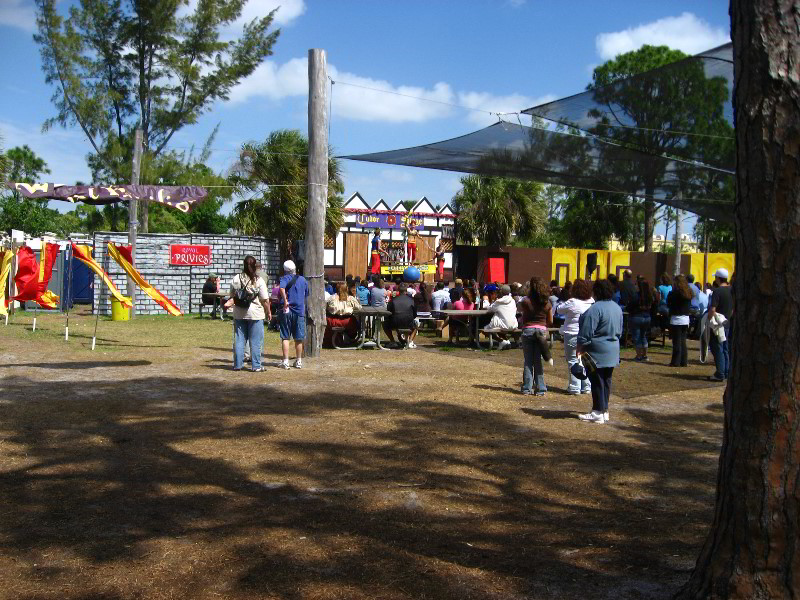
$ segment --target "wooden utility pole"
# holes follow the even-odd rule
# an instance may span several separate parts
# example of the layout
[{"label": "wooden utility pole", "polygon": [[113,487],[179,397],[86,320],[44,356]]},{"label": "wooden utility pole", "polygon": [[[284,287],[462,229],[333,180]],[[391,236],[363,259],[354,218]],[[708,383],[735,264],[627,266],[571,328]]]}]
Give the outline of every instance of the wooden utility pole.
[{"label": "wooden utility pole", "polygon": [[[136,244],[138,219],[138,200],[134,199],[129,199],[129,231],[128,242],[131,247],[131,253],[135,267],[136,255]],[[142,151],[143,133],[141,129],[136,129],[133,160],[132,167],[132,185],[139,185],[141,156]],[[132,278],[128,275],[127,280],[127,294],[131,299],[132,304],[130,312],[132,318],[135,314],[135,284]]]},{"label": "wooden utility pole", "polygon": [[304,273],[309,282],[308,319],[306,353],[309,357],[319,357],[326,324],[323,275],[324,271],[324,238],[328,185],[328,96],[326,54],[323,49],[310,49],[308,55],[309,93],[308,100],[309,155],[308,166],[308,205],[305,235],[305,260]]}]

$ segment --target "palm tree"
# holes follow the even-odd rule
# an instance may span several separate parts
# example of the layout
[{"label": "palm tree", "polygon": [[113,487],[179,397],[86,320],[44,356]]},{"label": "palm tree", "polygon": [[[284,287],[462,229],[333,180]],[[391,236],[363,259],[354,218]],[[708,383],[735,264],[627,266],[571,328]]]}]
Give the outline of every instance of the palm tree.
[{"label": "palm tree", "polygon": [[[271,133],[263,143],[245,143],[241,148],[238,164],[234,167],[231,179],[238,188],[238,194],[246,199],[238,202],[233,212],[234,225],[242,233],[274,238],[279,241],[282,254],[287,249],[287,242],[304,238],[305,221],[308,204],[308,139],[298,130],[279,130]],[[328,200],[326,214],[326,235],[335,236],[343,221],[342,206],[342,194],[344,190],[339,161],[329,157],[328,172]]]},{"label": "palm tree", "polygon": [[543,185],[534,182],[476,175],[461,177],[462,188],[453,198],[456,211],[459,215],[458,224],[458,236],[464,241],[480,240],[486,245],[496,247],[508,245],[514,235],[527,238],[543,233],[547,223],[547,205],[542,195]]}]

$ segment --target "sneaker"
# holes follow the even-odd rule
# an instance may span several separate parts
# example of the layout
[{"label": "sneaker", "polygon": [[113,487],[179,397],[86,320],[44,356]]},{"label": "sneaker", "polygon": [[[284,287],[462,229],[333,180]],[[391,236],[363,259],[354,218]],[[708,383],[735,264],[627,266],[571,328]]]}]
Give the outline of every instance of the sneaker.
[{"label": "sneaker", "polygon": [[578,390],[567,390],[567,394],[570,395],[579,395],[581,392]]},{"label": "sneaker", "polygon": [[551,357],[547,362],[550,366],[554,366],[554,359]]},{"label": "sneaker", "polygon": [[581,394],[587,395],[585,394],[591,394],[591,389],[587,390],[583,390],[582,389]]},{"label": "sneaker", "polygon": [[545,396],[546,392],[544,391],[537,391],[533,393],[535,394],[533,395],[538,396]]},{"label": "sneaker", "polygon": [[501,340],[498,344],[498,350],[503,350],[511,346],[511,342],[508,340]]},{"label": "sneaker", "polygon": [[715,376],[712,376],[708,377],[708,380],[714,382],[723,382],[724,380],[723,378]]},{"label": "sneaker", "polygon": [[412,341],[409,341],[407,345],[408,348],[413,349],[417,348],[416,344]]},{"label": "sneaker", "polygon": [[258,367],[260,368],[252,369],[252,372],[263,372],[264,370],[264,368],[262,367]]},{"label": "sneaker", "polygon": [[585,414],[579,414],[578,418],[583,421],[597,423],[601,424],[605,423],[605,418],[603,413],[595,411],[590,412]]},{"label": "sneaker", "polygon": [[533,395],[533,391],[529,390],[521,390],[521,394],[524,395]]},{"label": "sneaker", "polygon": [[607,411],[603,413],[603,415],[605,422],[609,422],[610,420],[609,416],[609,412]]},{"label": "sneaker", "polygon": [[[298,358],[299,359],[296,359],[294,366],[294,368],[298,369],[302,369],[302,360]],[[287,369],[288,367],[288,362],[287,364]]]},{"label": "sneaker", "polygon": [[281,367],[286,370],[289,370],[290,368],[288,359],[280,362],[280,367]]}]

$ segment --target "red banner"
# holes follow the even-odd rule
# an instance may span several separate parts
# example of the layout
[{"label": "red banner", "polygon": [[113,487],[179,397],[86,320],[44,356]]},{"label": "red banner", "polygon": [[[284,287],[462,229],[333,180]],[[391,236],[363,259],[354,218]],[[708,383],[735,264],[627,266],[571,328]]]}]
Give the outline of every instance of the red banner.
[{"label": "red banner", "polygon": [[180,266],[206,266],[212,264],[211,255],[211,247],[208,245],[170,245],[170,264]]}]

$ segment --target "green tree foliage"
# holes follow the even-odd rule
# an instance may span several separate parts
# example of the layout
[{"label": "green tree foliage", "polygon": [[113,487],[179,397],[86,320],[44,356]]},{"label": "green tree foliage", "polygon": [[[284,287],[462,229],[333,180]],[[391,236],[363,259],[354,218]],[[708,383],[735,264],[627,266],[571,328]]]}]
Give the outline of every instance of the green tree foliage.
[{"label": "green tree foliage", "polygon": [[455,212],[459,214],[458,227],[458,235],[461,240],[469,242],[476,239],[489,246],[494,247],[508,245],[515,235],[523,239],[533,237],[544,232],[547,219],[547,205],[542,195],[542,185],[535,182],[475,175],[470,175],[461,178],[462,189],[453,197]]},{"label": "green tree foliage", "polygon": [[632,225],[627,212],[629,207],[618,194],[570,189],[563,203],[563,213],[561,221],[561,239],[567,247],[577,248],[600,249],[607,248],[609,240],[614,236],[623,239],[630,236],[628,228]]},{"label": "green tree foliage", "polygon": [[[304,238],[306,213],[308,205],[308,139],[297,130],[279,130],[271,133],[264,142],[243,144],[239,162],[231,179],[237,184],[239,194],[246,199],[237,203],[232,214],[234,226],[244,234],[264,236],[279,239],[283,250],[287,242]],[[325,227],[327,235],[335,235],[343,222],[342,205],[342,194],[344,190],[339,161],[329,157],[328,170],[328,198]]]},{"label": "green tree foliage", "polygon": [[[649,154],[662,155],[686,154],[713,164],[722,159],[729,163],[733,152],[733,132],[723,115],[724,103],[729,100],[725,81],[720,78],[707,78],[701,64],[693,64],[679,70],[661,72],[659,77],[639,80],[628,85],[622,79],[678,61],[688,56],[681,52],[667,47],[646,45],[637,50],[623,54],[595,68],[592,82],[587,88],[595,90],[594,101],[601,106],[614,108],[606,113],[592,132],[633,149],[645,149]],[[641,165],[637,173],[645,196],[644,207],[645,250],[652,250],[652,237],[655,221],[655,204],[652,198],[657,182],[664,177],[665,161],[655,160]],[[721,178],[731,177],[723,173],[708,172],[705,176],[709,194],[716,189]]]},{"label": "green tree foliage", "polygon": [[719,222],[701,218],[695,223],[694,234],[699,244],[699,251],[704,250],[706,237],[708,235],[708,244],[710,252],[736,252],[736,239],[733,224],[724,222]]},{"label": "green tree foliage", "polygon": [[[47,231],[51,231],[57,212],[48,208],[48,201],[23,198],[18,192],[4,189],[0,194],[0,230],[7,231],[14,229],[22,230],[32,235],[40,235]],[[45,175],[51,173],[45,161],[34,153],[26,144],[21,147],[11,148],[5,155],[8,180],[13,182],[34,183],[38,182],[41,175]]]},{"label": "green tree foliage", "polygon": [[154,233],[167,232],[173,233],[186,232],[218,234],[226,233],[230,227],[230,218],[220,213],[223,204],[231,199],[233,188],[227,178],[217,174],[204,163],[209,157],[211,144],[214,138],[213,133],[199,157],[195,158],[192,153],[168,151],[156,157],[146,154],[142,162],[142,180],[162,185],[194,185],[207,187],[208,197],[189,213],[183,213],[156,203],[149,203],[149,231]]},{"label": "green tree foliage", "polygon": [[247,0],[201,0],[193,13],[184,15],[181,9],[186,3],[180,0],[80,0],[70,7],[66,17],[56,11],[56,0],[36,0],[38,33],[34,37],[40,46],[46,82],[56,87],[52,100],[58,113],[44,123],[45,129],[54,126],[80,126],[92,145],[91,165],[98,182],[115,183],[130,181],[133,131],[140,126],[144,134],[144,148],[154,156],[161,154],[176,131],[193,123],[218,100],[226,100],[231,89],[254,70],[270,53],[280,31],[269,31],[275,11],[246,25],[239,39],[229,40],[222,38],[221,30],[239,17]]}]

